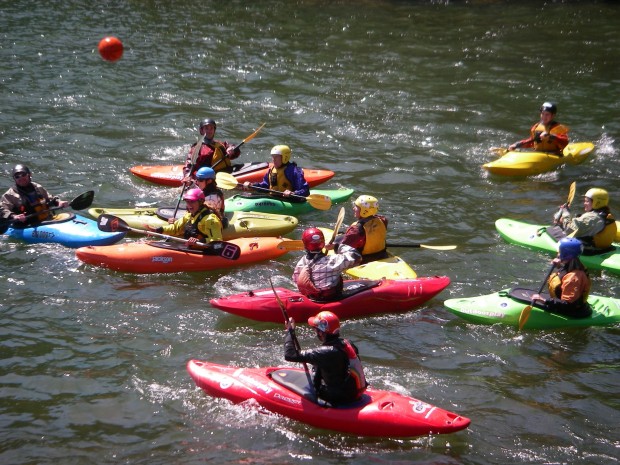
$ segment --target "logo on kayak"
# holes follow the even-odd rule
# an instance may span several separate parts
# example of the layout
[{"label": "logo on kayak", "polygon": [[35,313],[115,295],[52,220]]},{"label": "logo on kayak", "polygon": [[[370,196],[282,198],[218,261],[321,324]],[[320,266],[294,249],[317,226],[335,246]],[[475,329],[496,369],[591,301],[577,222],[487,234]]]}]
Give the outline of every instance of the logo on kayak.
[{"label": "logo on kayak", "polygon": [[249,248],[251,251],[256,249],[260,246],[259,245],[257,242],[253,242],[249,244]]},{"label": "logo on kayak", "polygon": [[160,263],[167,264],[172,262],[173,260],[173,258],[172,257],[160,256],[156,256],[152,258],[152,262],[155,263]]},{"label": "logo on kayak", "polygon": [[434,408],[431,405],[421,401],[410,401],[409,402],[412,406],[413,413],[414,412],[420,414],[422,414],[427,410],[430,408]]}]

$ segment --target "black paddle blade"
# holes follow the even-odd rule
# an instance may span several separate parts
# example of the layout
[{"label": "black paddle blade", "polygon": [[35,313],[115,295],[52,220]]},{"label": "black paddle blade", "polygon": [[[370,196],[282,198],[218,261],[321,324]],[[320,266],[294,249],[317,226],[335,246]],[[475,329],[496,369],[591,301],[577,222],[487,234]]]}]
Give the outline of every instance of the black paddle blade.
[{"label": "black paddle blade", "polygon": [[241,254],[241,250],[239,246],[235,244],[230,242],[220,241],[213,241],[207,244],[209,246],[203,249],[203,254],[213,256],[219,256],[225,259],[232,260],[237,260]]},{"label": "black paddle blade", "polygon": [[88,191],[75,198],[70,202],[70,207],[75,210],[82,210],[87,208],[91,206],[94,198],[94,191]]},{"label": "black paddle blade", "polygon": [[98,227],[100,231],[107,232],[115,232],[122,231],[126,232],[129,231],[129,228],[125,221],[120,218],[113,215],[107,214],[102,214],[97,220]]}]

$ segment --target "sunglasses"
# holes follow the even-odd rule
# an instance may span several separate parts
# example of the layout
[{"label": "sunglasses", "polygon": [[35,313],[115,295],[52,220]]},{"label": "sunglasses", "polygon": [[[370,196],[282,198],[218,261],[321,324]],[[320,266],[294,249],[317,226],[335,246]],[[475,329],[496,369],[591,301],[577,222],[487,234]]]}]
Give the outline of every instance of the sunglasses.
[{"label": "sunglasses", "polygon": [[14,175],[14,179],[17,179],[28,176],[28,174],[24,172],[19,172],[21,173],[17,173]]}]

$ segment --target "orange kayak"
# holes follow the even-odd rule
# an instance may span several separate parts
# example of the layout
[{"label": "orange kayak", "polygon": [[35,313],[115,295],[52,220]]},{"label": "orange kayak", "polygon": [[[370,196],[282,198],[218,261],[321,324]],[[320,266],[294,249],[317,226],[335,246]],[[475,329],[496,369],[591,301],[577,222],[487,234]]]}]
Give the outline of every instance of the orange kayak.
[{"label": "orange kayak", "polygon": [[284,254],[287,250],[281,246],[282,241],[291,240],[273,237],[261,237],[259,238],[241,238],[227,241],[240,247],[241,252],[238,258],[234,259],[226,258],[226,254],[214,255],[205,254],[200,251],[188,250],[184,244],[180,245],[174,243],[153,241],[124,243],[111,246],[90,246],[77,249],[76,254],[77,258],[88,264],[118,271],[134,273],[167,273],[197,271],[207,271],[244,265],[276,258]]},{"label": "orange kayak", "polygon": [[[181,181],[183,177],[183,165],[138,165],[129,169],[131,173],[147,181],[157,184],[172,187],[176,187],[181,186]],[[246,181],[253,182],[261,182],[271,165],[265,162],[255,162],[238,165],[233,165],[233,171],[231,174],[237,178],[238,182],[242,183]],[[304,176],[310,187],[314,187],[327,181],[333,177],[335,173],[329,170],[311,169],[303,168]]]}]

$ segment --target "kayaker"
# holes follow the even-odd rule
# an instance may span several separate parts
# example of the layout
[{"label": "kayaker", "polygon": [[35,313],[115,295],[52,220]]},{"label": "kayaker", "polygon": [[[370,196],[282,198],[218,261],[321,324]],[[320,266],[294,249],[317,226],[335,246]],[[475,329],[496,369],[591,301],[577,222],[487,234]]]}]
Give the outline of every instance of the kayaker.
[{"label": "kayaker", "polygon": [[606,190],[599,188],[590,188],[584,196],[584,213],[572,217],[567,204],[562,205],[554,218],[554,223],[562,229],[563,233],[579,239],[585,247],[584,252],[588,255],[603,253],[611,249],[617,233],[617,225],[609,207],[609,195]]},{"label": "kayaker", "polygon": [[289,319],[286,326],[286,333],[284,347],[286,361],[308,363],[313,365],[313,382],[315,390],[319,398],[333,405],[347,404],[359,400],[366,389],[367,385],[357,347],[352,343],[345,339],[340,338],[340,323],[338,317],[330,311],[323,311],[308,319],[308,324],[314,328],[318,339],[322,342],[322,346],[318,348],[299,352],[296,348],[293,337],[295,322],[293,318]]},{"label": "kayaker", "polygon": [[288,197],[292,194],[299,196],[307,197],[310,193],[308,184],[304,176],[303,170],[298,167],[296,163],[290,161],[291,155],[291,150],[289,146],[285,145],[277,145],[272,148],[271,153],[273,164],[271,168],[265,175],[263,179],[260,183],[255,183],[245,182],[243,186],[247,191],[251,186],[270,189],[276,191],[281,192],[284,197]]},{"label": "kayaker", "polygon": [[361,195],[354,202],[353,207],[353,211],[356,221],[349,226],[344,235],[337,238],[336,242],[339,244],[345,244],[355,248],[360,252],[365,263],[384,258],[388,256],[386,249],[386,240],[388,221],[386,217],[378,214],[379,206],[379,202],[375,197],[368,195]]},{"label": "kayaker", "polygon": [[[12,177],[15,184],[4,193],[0,202],[0,214],[3,219],[11,220],[24,225],[22,226],[37,224],[43,221],[52,219],[53,215],[49,208],[53,207],[65,208],[69,206],[70,202],[61,200],[56,196],[51,196],[46,189],[39,184],[32,181],[32,174],[29,168],[25,165],[21,164],[16,164],[12,171]],[[35,215],[29,219],[28,215]]]},{"label": "kayaker", "polygon": [[564,238],[559,241],[558,256],[552,260],[552,264],[558,267],[558,271],[550,276],[548,280],[548,286],[550,298],[548,299],[538,294],[532,295],[532,301],[541,304],[547,311],[577,318],[589,317],[593,312],[587,301],[591,285],[591,282],[586,269],[579,259],[583,249],[583,244],[576,238]]},{"label": "kayaker", "polygon": [[226,228],[228,224],[228,220],[225,214],[225,198],[222,190],[218,188],[217,184],[215,171],[210,167],[202,167],[196,172],[195,179],[196,184],[202,191],[205,196],[205,205],[216,214],[222,223],[223,228]]},{"label": "kayaker", "polygon": [[217,215],[204,206],[205,197],[202,191],[198,188],[194,188],[189,190],[184,194],[183,199],[186,203],[187,211],[184,216],[178,219],[172,224],[166,225],[162,227],[154,228],[148,225],[144,225],[145,229],[159,233],[173,236],[182,237],[188,240],[188,247],[192,246],[197,242],[201,242],[222,241],[222,224]]},{"label": "kayaker", "polygon": [[337,300],[342,296],[343,283],[342,272],[361,263],[362,258],[358,251],[349,245],[343,244],[337,247],[337,253],[327,255],[323,249],[333,249],[334,245],[330,244],[326,247],[324,236],[320,229],[312,227],[305,230],[302,235],[302,240],[306,253],[298,262],[293,273],[293,279],[301,293],[313,300],[326,301]]},{"label": "kayaker", "polygon": [[569,140],[568,135],[569,128],[555,121],[555,117],[557,113],[557,104],[549,102],[544,102],[540,108],[540,121],[533,125],[530,131],[530,137],[522,140],[509,146],[510,151],[521,148],[532,148],[536,151],[543,152],[549,152],[561,155],[563,150],[568,144]]},{"label": "kayaker", "polygon": [[201,121],[199,127],[200,134],[204,136],[201,145],[199,153],[193,166],[192,165],[192,159],[196,146],[196,142],[190,147],[183,170],[184,177],[183,182],[188,183],[198,170],[203,167],[211,167],[216,171],[232,171],[232,165],[230,160],[234,160],[240,156],[240,149],[226,142],[218,141],[214,139],[217,126],[215,120],[209,118]]}]

